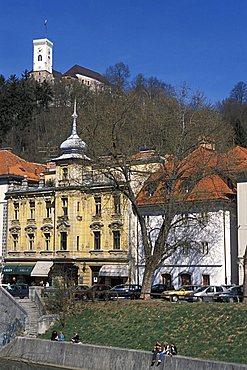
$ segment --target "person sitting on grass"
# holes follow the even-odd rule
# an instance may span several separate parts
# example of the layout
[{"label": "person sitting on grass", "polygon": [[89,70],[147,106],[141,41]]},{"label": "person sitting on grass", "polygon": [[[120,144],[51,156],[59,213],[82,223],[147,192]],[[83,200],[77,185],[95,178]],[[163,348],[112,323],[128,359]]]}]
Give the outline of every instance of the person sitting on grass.
[{"label": "person sitting on grass", "polygon": [[171,355],[177,355],[177,348],[175,344],[173,343],[171,343],[171,348],[170,349]]},{"label": "person sitting on grass", "polygon": [[161,352],[159,356],[158,363],[157,361],[157,366],[159,366],[162,361],[164,357],[165,356],[167,355],[172,356],[171,351],[171,349],[168,343],[166,342],[164,342],[162,351]]},{"label": "person sitting on grass", "polygon": [[53,341],[57,341],[58,340],[58,336],[57,331],[53,330],[51,336],[50,340],[51,339]]},{"label": "person sitting on grass", "polygon": [[60,331],[58,334],[58,341],[64,341],[65,338],[63,333]]},{"label": "person sitting on grass", "polygon": [[157,341],[152,351],[152,355],[151,366],[154,366],[161,352],[161,344],[158,342]]},{"label": "person sitting on grass", "polygon": [[74,343],[80,343],[79,335],[76,333],[73,334],[75,335],[71,338],[71,342]]}]

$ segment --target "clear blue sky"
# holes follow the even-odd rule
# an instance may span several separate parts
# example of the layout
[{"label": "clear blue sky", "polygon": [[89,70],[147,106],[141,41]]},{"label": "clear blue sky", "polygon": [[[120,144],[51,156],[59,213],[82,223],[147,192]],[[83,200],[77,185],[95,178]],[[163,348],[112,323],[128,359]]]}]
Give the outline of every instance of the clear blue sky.
[{"label": "clear blue sky", "polygon": [[154,76],[177,87],[181,86],[184,81],[194,90],[199,89],[213,102],[225,98],[236,83],[241,80],[247,82],[247,0],[69,0],[0,0],[0,73],[7,77],[12,74],[20,75],[25,69],[32,70],[32,39],[45,37],[44,19],[48,19],[48,37],[54,44],[54,69],[64,72],[76,63],[104,74],[107,67],[121,61],[129,65],[132,77],[142,72],[146,77]]}]

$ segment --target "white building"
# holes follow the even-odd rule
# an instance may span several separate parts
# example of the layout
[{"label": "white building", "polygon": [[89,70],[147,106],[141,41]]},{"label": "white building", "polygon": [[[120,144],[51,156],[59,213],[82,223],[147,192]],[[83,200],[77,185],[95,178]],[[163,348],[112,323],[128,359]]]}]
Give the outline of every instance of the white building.
[{"label": "white building", "polygon": [[242,284],[243,282],[244,275],[243,262],[243,257],[245,253],[245,250],[247,246],[247,180],[243,180],[238,182],[237,187],[237,200],[238,222],[238,257],[239,279],[239,283]]},{"label": "white building", "polygon": [[[177,242],[179,246],[173,255],[166,259],[155,272],[154,283],[170,283],[177,287],[185,284],[222,285],[237,284],[242,283],[243,276],[239,262],[244,253],[247,242],[247,212],[244,205],[247,204],[247,183],[238,183],[238,223],[237,220],[236,181],[247,169],[247,150],[238,146],[225,153],[217,153],[214,148],[200,146],[184,160],[185,165],[181,169],[183,176],[179,178],[175,191],[175,199],[179,205],[176,218],[181,220],[180,224],[170,230],[167,244]],[[153,242],[155,241],[165,213],[166,203],[165,189],[167,185],[167,167],[162,176],[162,173],[151,175],[138,195],[138,202],[143,214],[147,217]],[[141,283],[145,265],[145,257],[143,253],[140,235],[139,249],[137,265],[139,272],[139,280]],[[199,222],[203,217],[206,221],[204,226]]]}]

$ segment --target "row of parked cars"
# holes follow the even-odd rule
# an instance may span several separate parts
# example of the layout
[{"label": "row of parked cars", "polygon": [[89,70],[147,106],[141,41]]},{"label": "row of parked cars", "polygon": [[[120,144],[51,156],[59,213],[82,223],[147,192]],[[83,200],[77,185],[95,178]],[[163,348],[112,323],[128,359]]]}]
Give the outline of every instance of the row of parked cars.
[{"label": "row of parked cars", "polygon": [[[179,300],[185,300],[189,302],[209,301],[224,302],[241,302],[243,299],[243,286],[217,286],[213,285],[209,286],[187,285],[181,287],[177,289],[171,286],[169,288],[164,284],[154,284],[151,289],[151,297],[163,299],[175,302]],[[137,284],[124,284],[118,285],[112,288],[108,285],[102,284],[96,284],[91,287],[85,286],[78,287],[74,294],[75,300],[91,300],[95,299],[108,300],[114,300],[119,298],[134,299],[139,299],[141,294],[142,287]]]},{"label": "row of parked cars", "polygon": [[189,302],[199,302],[203,301],[212,302],[243,302],[243,285],[235,286],[237,285],[229,286],[219,286],[215,285],[205,286],[189,285],[185,285],[187,286],[183,286],[176,290],[165,291],[161,294],[163,298],[171,301],[176,302],[179,300],[185,300]]}]

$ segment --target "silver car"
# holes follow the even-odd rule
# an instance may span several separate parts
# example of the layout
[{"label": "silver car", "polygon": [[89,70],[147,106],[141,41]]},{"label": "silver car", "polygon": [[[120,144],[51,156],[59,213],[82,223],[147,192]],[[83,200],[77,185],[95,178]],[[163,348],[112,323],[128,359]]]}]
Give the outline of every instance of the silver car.
[{"label": "silver car", "polygon": [[217,301],[219,296],[219,295],[228,290],[226,287],[222,286],[211,285],[209,286],[203,286],[197,289],[193,292],[188,293],[185,297],[186,300],[190,302],[213,301]]}]

